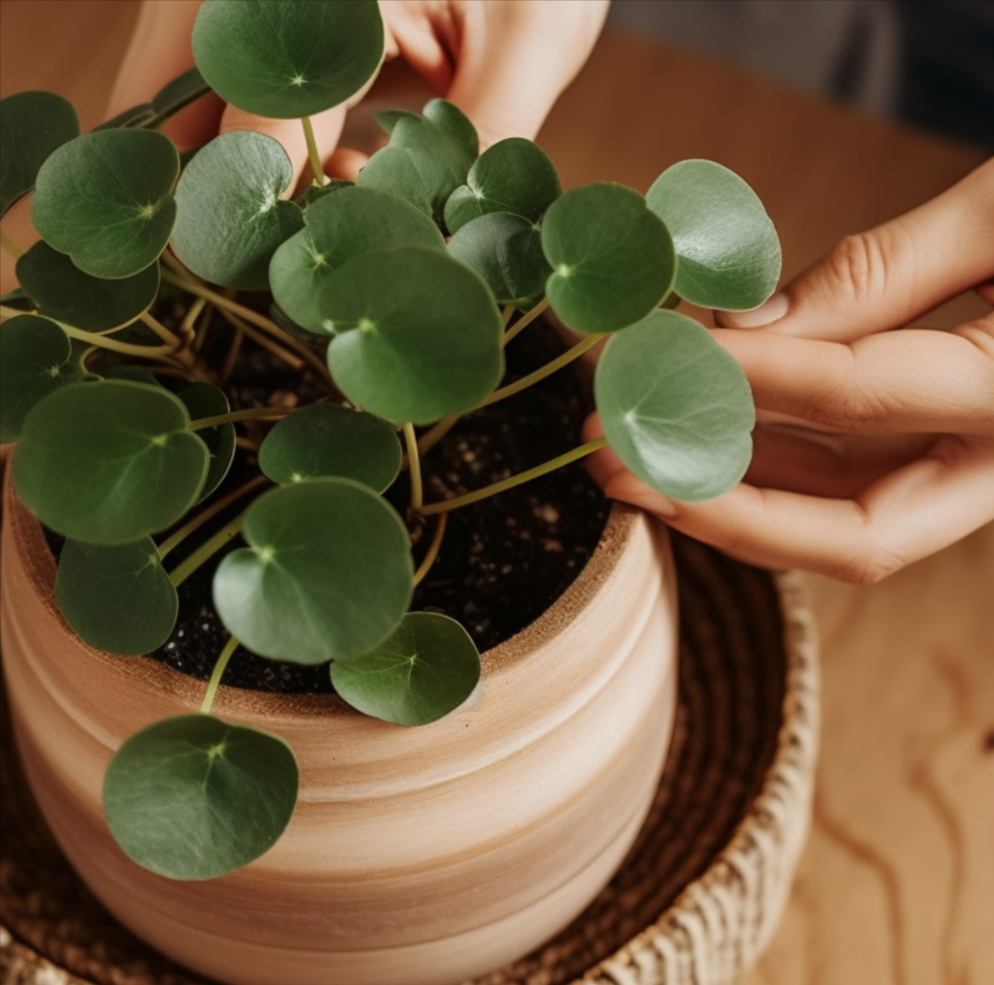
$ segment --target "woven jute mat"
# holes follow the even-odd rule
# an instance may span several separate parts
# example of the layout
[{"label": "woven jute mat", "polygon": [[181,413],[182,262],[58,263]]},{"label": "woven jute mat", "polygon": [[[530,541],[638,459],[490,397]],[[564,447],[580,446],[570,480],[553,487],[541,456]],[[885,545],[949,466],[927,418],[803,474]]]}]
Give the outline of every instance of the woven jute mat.
[{"label": "woven jute mat", "polygon": [[[473,985],[726,985],[735,981],[752,965],[775,927],[807,829],[818,725],[817,661],[811,623],[797,576],[755,570],[688,539],[674,537],[680,593],[681,639],[679,706],[671,751],[652,811],[640,838],[617,876],[580,918],[547,945],[513,965],[477,980]],[[4,847],[0,864],[0,984],[5,985],[207,985],[206,981],[159,956],[118,924],[90,894],[59,853],[29,793],[16,759],[3,701],[0,803]]]}]

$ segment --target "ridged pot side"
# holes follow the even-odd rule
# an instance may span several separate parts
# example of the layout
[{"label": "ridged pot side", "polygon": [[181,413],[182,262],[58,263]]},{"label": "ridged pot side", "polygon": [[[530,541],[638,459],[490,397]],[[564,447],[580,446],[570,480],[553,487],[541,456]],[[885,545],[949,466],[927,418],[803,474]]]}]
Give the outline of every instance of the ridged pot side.
[{"label": "ridged pot side", "polygon": [[596,553],[572,587],[543,617],[515,638],[483,655],[483,683],[468,704],[437,724],[412,730],[388,725],[355,713],[334,696],[279,696],[221,688],[213,712],[223,718],[269,729],[290,741],[301,765],[301,791],[297,810],[283,838],[266,856],[235,874],[205,883],[177,883],[153,875],[132,864],[112,841],[100,808],[101,781],[111,755],[127,736],[157,718],[196,711],[206,686],[149,659],[112,657],[81,644],[62,621],[52,601],[55,567],[38,524],[14,496],[9,477],[4,491],[2,648],[15,731],[29,781],[50,826],[73,866],[119,919],[159,949],[201,973],[238,985],[454,985],[524,954],[567,924],[598,893],[624,858],[649,808],[668,747],[675,704],[677,635],[674,583],[665,532],[641,514],[616,506]]}]

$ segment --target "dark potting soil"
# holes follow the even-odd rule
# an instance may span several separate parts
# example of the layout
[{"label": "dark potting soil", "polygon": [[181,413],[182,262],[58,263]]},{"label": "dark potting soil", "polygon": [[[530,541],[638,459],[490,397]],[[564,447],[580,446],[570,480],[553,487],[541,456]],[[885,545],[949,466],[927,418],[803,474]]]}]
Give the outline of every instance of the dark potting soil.
[{"label": "dark potting soil", "polygon": [[[524,629],[556,601],[576,578],[598,543],[610,506],[580,464],[573,464],[499,495],[451,512],[439,556],[414,596],[411,610],[444,613],[461,621],[482,653]],[[569,368],[507,400],[466,416],[423,460],[425,501],[454,497],[501,480],[569,451],[580,443],[580,428],[590,408],[588,389]],[[212,576],[223,552],[179,586],[180,614],[172,635],[153,657],[184,673],[207,680],[228,637],[210,601]],[[228,387],[234,407],[285,403],[290,406],[322,397],[317,381],[307,381],[255,345],[245,344]],[[309,667],[261,658],[240,646],[222,678],[226,685],[270,692],[323,693],[332,691],[328,666]],[[530,327],[507,347],[507,383],[536,369],[563,350],[552,328],[541,324]],[[222,490],[235,488],[257,473],[253,453],[241,450]],[[171,566],[246,505],[242,501],[170,556]],[[405,472],[387,496],[403,515],[409,490]],[[423,555],[434,521],[421,531],[414,557]],[[248,428],[259,439],[269,426],[255,423]]]}]

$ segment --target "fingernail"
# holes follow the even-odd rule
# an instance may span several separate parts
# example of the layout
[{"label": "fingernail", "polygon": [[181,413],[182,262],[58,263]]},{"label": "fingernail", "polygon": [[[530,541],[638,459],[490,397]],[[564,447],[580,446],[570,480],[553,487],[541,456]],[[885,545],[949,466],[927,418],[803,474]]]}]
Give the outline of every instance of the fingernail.
[{"label": "fingernail", "polygon": [[720,316],[721,323],[728,327],[747,329],[763,327],[778,321],[787,315],[790,300],[785,292],[778,292],[771,297],[761,306],[750,311],[738,312],[722,312]]}]

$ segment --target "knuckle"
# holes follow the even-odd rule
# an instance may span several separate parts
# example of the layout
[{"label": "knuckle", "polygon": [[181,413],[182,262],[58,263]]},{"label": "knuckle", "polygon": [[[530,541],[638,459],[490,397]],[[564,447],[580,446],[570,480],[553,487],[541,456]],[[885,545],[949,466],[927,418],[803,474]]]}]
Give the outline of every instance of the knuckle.
[{"label": "knuckle", "polygon": [[879,583],[907,566],[907,559],[898,551],[871,540],[862,548],[852,555],[846,558],[836,570],[832,572],[833,576],[850,584],[863,586]]},{"label": "knuckle", "polygon": [[880,297],[887,291],[895,270],[907,259],[912,243],[909,237],[903,235],[899,225],[891,224],[868,231],[847,235],[830,253],[826,267],[831,291],[855,303],[863,303]]}]

